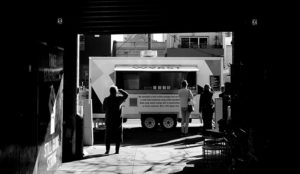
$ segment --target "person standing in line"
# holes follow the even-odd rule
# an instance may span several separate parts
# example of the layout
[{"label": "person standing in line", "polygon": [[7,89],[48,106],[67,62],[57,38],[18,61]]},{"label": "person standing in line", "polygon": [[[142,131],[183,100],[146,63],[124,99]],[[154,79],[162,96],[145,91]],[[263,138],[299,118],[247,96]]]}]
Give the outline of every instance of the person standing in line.
[{"label": "person standing in line", "polygon": [[222,105],[223,103],[222,107],[223,106],[222,110],[223,112],[223,117],[222,117],[226,122],[228,118],[228,106],[232,105],[231,104],[230,86],[230,82],[226,82],[224,88],[223,86],[224,90],[220,95],[219,93],[219,97],[222,97]]},{"label": "person standing in line", "polygon": [[213,93],[209,84],[205,84],[204,87],[204,91],[200,97],[200,106],[199,110],[201,114],[202,112],[203,124],[203,128],[205,132],[208,129],[212,129],[212,118],[214,110],[214,102],[212,96],[213,98]]},{"label": "person standing in line", "polygon": [[224,96],[225,92],[225,86],[221,86],[220,88],[220,92],[222,93],[218,94],[220,95],[218,96],[222,98]]},{"label": "person standing in line", "polygon": [[188,86],[188,82],[185,80],[183,80],[181,84],[182,88],[179,90],[178,94],[179,94],[181,110],[182,119],[181,120],[181,132],[182,136],[184,136],[188,134],[189,118],[191,113],[189,112],[187,108],[189,100],[190,101],[192,101],[193,97],[192,91],[187,88]]},{"label": "person standing in line", "polygon": [[103,109],[105,113],[105,125],[106,123],[105,138],[106,150],[105,154],[109,154],[110,148],[110,143],[114,141],[116,145],[115,149],[115,153],[117,154],[119,153],[120,143],[121,143],[123,139],[122,118],[121,114],[122,110],[122,104],[128,97],[128,93],[122,89],[118,89],[117,86],[113,86],[111,87],[110,88],[110,96],[109,96],[104,99],[103,105]]},{"label": "person standing in line", "polygon": [[222,110],[223,116],[222,114],[222,119],[218,121],[219,127],[222,132],[227,130],[228,128],[228,124],[229,120],[228,116],[229,114],[229,110],[231,103],[231,97],[230,86],[230,82],[226,82],[224,87],[224,91],[218,96],[221,98],[222,98]]},{"label": "person standing in line", "polygon": [[[204,87],[203,87],[199,85],[197,85],[197,94],[201,96],[202,95],[204,91]],[[199,115],[199,120],[202,125],[203,123],[203,119],[201,115]],[[199,105],[198,104],[199,107],[197,108],[200,108],[200,99],[198,103]],[[200,109],[199,112],[200,114]]]}]

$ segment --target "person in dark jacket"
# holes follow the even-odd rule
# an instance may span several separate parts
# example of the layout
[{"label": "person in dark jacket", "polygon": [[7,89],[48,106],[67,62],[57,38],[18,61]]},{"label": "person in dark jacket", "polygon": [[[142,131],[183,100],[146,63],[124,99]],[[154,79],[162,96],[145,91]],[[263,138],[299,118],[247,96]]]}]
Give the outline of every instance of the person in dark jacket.
[{"label": "person in dark jacket", "polygon": [[224,87],[224,91],[218,96],[222,98],[223,114],[223,118],[226,122],[228,118],[228,106],[232,105],[231,104],[231,100],[230,87],[230,82],[226,82]]},{"label": "person in dark jacket", "polygon": [[231,105],[231,101],[230,82],[226,82],[224,87],[224,91],[218,96],[221,98],[222,98],[222,113],[223,113],[222,117],[223,118],[218,121],[220,131],[222,132],[226,131],[226,130],[228,127],[229,117],[228,119],[229,112],[229,108]]},{"label": "person in dark jacket", "polygon": [[203,93],[202,94],[200,97],[200,103],[199,112],[202,113],[203,123],[203,125],[204,131],[208,129],[212,129],[212,118],[214,110],[214,102],[212,96],[213,98],[213,93],[210,86],[211,85],[205,84]]},{"label": "person in dark jacket", "polygon": [[108,154],[110,150],[110,143],[113,142],[116,144],[115,151],[117,155],[119,153],[120,143],[121,143],[123,139],[122,118],[121,114],[122,110],[122,103],[126,100],[128,96],[127,92],[121,89],[119,89],[115,86],[110,87],[110,96],[106,97],[104,100],[103,105],[103,109],[105,113],[105,122],[106,126],[105,137],[106,150],[105,154]]}]

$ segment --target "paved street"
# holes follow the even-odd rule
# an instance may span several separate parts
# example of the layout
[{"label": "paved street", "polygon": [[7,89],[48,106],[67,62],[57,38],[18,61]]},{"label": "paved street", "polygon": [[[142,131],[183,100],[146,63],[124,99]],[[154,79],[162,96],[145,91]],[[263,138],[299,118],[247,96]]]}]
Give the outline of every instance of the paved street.
[{"label": "paved street", "polygon": [[[114,154],[114,143],[111,147],[111,151],[109,155],[105,155],[104,136],[104,130],[98,130],[94,132],[94,145],[84,147],[84,159],[67,163],[63,163],[61,167],[54,174],[67,174],[74,173],[78,174],[119,173],[127,173],[134,174],[147,173],[151,174],[174,173],[192,173],[201,171],[203,173],[211,172],[211,168],[207,168],[210,166],[204,166],[203,155],[203,142],[204,138],[201,133],[200,123],[196,121],[191,123],[189,130],[189,135],[185,137],[180,137],[180,125],[179,123],[176,129],[168,130],[164,130],[159,127],[153,130],[146,130],[141,127],[139,120],[130,120],[124,124],[124,141],[121,146],[120,153],[118,154]],[[221,169],[214,165],[214,172]]]},{"label": "paved street", "polygon": [[[178,123],[176,128],[175,129],[167,130],[162,129],[164,128],[158,127],[152,130],[146,130],[142,128],[141,123],[139,119],[130,119],[125,123],[123,123],[123,138],[124,140],[123,145],[149,145],[157,143],[164,142],[174,139],[180,138],[180,129],[181,125],[182,124]],[[189,125],[189,131],[190,135],[195,135],[200,133],[201,127],[202,125],[199,120],[193,119],[191,123]],[[104,144],[104,130],[98,130],[94,132],[94,144]]]}]

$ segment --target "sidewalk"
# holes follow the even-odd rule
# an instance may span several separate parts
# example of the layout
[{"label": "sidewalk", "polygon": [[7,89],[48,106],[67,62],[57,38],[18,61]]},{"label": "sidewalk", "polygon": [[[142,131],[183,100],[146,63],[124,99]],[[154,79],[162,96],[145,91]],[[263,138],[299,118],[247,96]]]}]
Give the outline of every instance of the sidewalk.
[{"label": "sidewalk", "polygon": [[84,147],[85,159],[66,163],[63,163],[61,167],[54,174],[69,174],[73,173],[80,174],[118,173],[122,174],[159,173],[159,174],[166,173],[189,173],[192,171],[198,171],[199,167],[196,166],[203,157],[202,147],[203,145],[203,137],[200,135],[192,135],[192,136],[180,138],[161,143],[145,145],[131,145],[127,146],[125,145],[121,146],[119,154],[114,154],[114,146],[111,146],[111,151],[109,155],[104,155],[105,149],[105,145],[97,145],[86,147]]}]

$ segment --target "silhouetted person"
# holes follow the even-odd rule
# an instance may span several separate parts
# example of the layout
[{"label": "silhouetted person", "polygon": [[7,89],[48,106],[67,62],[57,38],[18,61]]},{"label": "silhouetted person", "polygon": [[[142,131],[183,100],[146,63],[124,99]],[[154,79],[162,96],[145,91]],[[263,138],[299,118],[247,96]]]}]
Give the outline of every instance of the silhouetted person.
[{"label": "silhouetted person", "polygon": [[200,95],[203,93],[204,89],[202,86],[198,85],[197,86],[197,94],[201,94]]},{"label": "silhouetted person", "polygon": [[[204,88],[202,86],[199,85],[197,85],[197,94],[199,94],[200,96],[203,94],[204,91]],[[199,121],[200,121],[200,123],[203,123],[202,117],[201,116],[199,116]],[[199,112],[200,112],[200,99],[198,103],[199,103]],[[201,98],[200,98],[201,99]]]},{"label": "silhouetted person", "polygon": [[[103,105],[103,109],[105,113],[105,121],[106,127],[105,136],[106,150],[105,154],[108,154],[110,150],[110,143],[113,142],[116,144],[115,151],[117,155],[119,153],[120,143],[121,143],[123,138],[122,119],[121,114],[122,110],[121,105],[127,98],[128,97],[128,93],[122,89],[118,89],[115,85],[110,88],[110,96],[106,97],[104,100]],[[118,94],[119,91],[121,95]]]},{"label": "silhouetted person", "polygon": [[221,86],[220,90],[221,92],[219,95],[219,97],[222,97],[224,94],[225,90],[225,86]]},{"label": "silhouetted person", "polygon": [[224,91],[220,94],[219,93],[219,97],[222,97],[222,101],[223,109],[222,107],[223,117],[222,117],[226,122],[228,118],[228,106],[232,105],[231,104],[230,86],[230,83],[228,82],[226,82],[224,87]]},{"label": "silhouetted person", "polygon": [[213,98],[213,93],[210,86],[211,85],[205,84],[203,93],[202,94],[200,97],[200,105],[199,112],[202,113],[203,123],[203,125],[204,131],[208,129],[212,129],[212,118],[214,110],[214,102],[212,96]]},{"label": "silhouetted person", "polygon": [[180,100],[181,113],[182,117],[181,122],[181,131],[182,135],[187,135],[188,131],[190,113],[187,108],[189,100],[190,101],[192,101],[193,97],[192,91],[187,88],[188,84],[186,80],[184,80],[181,85],[182,87],[178,92]]},{"label": "silhouetted person", "polygon": [[229,112],[230,112],[228,108],[231,106],[231,100],[230,83],[228,82],[225,83],[224,91],[220,94],[219,95],[220,98],[222,98],[222,114],[223,112],[222,118],[218,122],[221,133],[222,132],[226,131],[226,130],[228,127],[228,123],[229,119],[228,116]]}]

